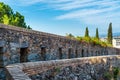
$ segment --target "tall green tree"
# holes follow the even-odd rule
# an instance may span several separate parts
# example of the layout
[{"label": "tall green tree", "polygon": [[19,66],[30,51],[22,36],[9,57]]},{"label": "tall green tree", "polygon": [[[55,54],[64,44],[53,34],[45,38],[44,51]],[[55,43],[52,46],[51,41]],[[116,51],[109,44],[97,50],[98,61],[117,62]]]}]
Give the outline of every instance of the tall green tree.
[{"label": "tall green tree", "polygon": [[0,23],[7,24],[8,25],[12,25],[24,28],[31,29],[31,27],[27,25],[26,24],[25,20],[23,15],[22,15],[18,12],[14,13],[10,6],[5,4],[2,2],[0,2]]},{"label": "tall green tree", "polygon": [[85,32],[85,37],[89,37],[89,31],[87,26]]},{"label": "tall green tree", "polygon": [[99,39],[99,35],[98,28],[96,28],[96,34],[95,38],[98,39]]},{"label": "tall green tree", "polygon": [[107,40],[109,44],[112,44],[113,35],[112,30],[112,23],[109,24],[109,25],[107,37]]}]

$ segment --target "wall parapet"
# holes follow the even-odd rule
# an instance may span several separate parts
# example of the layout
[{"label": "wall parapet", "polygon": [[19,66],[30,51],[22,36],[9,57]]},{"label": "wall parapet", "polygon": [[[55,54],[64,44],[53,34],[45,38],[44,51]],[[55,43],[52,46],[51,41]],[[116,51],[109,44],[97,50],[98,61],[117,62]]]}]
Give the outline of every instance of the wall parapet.
[{"label": "wall parapet", "polygon": [[50,69],[58,67],[60,68],[68,66],[73,66],[80,65],[82,66],[84,64],[88,64],[92,65],[97,64],[103,64],[115,67],[120,67],[119,64],[120,66],[120,55],[110,55],[106,56],[98,56],[92,57],[76,58],[70,59],[56,60],[46,61],[32,62],[15,64],[6,66],[7,74],[7,78],[10,80],[33,80],[28,77],[29,76],[30,76],[40,73],[44,72]]},{"label": "wall parapet", "polygon": [[23,71],[23,67],[22,66],[24,65],[18,64],[13,65],[15,64],[11,65],[10,65],[6,67],[6,69],[7,79],[5,80],[31,80]]},{"label": "wall parapet", "polygon": [[[14,26],[13,25],[9,25],[1,24],[0,22],[0,28],[2,29],[6,29],[13,30],[21,32],[31,33],[39,35],[49,36],[59,38],[70,39],[64,36],[54,34],[45,32],[39,31],[28,29],[23,28]],[[77,41],[75,39],[71,39],[69,40],[74,40]]]}]

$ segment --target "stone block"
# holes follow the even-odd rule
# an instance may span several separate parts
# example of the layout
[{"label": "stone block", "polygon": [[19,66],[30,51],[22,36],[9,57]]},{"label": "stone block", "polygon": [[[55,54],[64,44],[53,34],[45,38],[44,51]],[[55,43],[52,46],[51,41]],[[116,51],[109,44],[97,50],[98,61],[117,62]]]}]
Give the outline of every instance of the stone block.
[{"label": "stone block", "polygon": [[0,80],[6,80],[5,77],[6,79],[5,73],[5,69],[4,68],[0,68]]},{"label": "stone block", "polygon": [[3,68],[4,66],[4,65],[3,61],[0,61],[0,68]]},{"label": "stone block", "polygon": [[20,46],[20,44],[19,43],[15,43],[11,42],[10,45],[11,48],[19,48]]},{"label": "stone block", "polygon": [[36,53],[32,53],[28,55],[28,62],[31,62],[40,61],[40,55]]},{"label": "stone block", "polygon": [[20,48],[25,48],[29,47],[29,43],[27,42],[23,42],[20,44]]},{"label": "stone block", "polygon": [[1,40],[0,41],[0,47],[4,47],[5,43],[5,41]]}]

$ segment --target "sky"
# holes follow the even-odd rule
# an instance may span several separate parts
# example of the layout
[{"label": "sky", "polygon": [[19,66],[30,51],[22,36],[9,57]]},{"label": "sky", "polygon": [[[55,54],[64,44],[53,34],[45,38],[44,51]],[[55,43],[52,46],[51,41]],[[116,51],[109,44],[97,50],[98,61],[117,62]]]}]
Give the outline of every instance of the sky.
[{"label": "sky", "polygon": [[97,27],[100,35],[105,34],[107,34],[108,27],[110,22],[112,22],[113,32],[113,33],[120,32],[120,0],[0,0],[0,2],[4,2],[4,3],[9,5],[15,12],[17,11],[24,15],[26,23],[31,26],[33,30],[35,30],[50,33],[61,35],[66,35],[66,33],[70,33],[76,36],[84,36],[85,28],[88,27],[90,36],[95,36],[96,30]]}]

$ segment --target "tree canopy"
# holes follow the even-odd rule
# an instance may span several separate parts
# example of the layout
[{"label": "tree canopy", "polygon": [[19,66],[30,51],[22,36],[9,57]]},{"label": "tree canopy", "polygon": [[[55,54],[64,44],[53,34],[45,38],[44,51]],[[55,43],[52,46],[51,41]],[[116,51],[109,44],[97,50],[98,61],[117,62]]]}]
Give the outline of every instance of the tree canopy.
[{"label": "tree canopy", "polygon": [[70,33],[66,33],[66,37],[68,38],[72,38],[70,39],[75,38],[74,35],[73,35]]},{"label": "tree canopy", "polygon": [[87,26],[85,32],[85,37],[89,37],[89,31]]},{"label": "tree canopy", "polygon": [[22,15],[18,12],[16,12],[14,13],[10,6],[5,4],[2,2],[0,2],[0,23],[2,23],[8,25],[12,25],[24,28],[30,29],[32,28],[28,25],[26,25],[26,23],[23,15]]},{"label": "tree canopy", "polygon": [[96,34],[95,38],[99,40],[99,35],[98,28],[96,28]]},{"label": "tree canopy", "polygon": [[112,23],[110,23],[109,26],[108,31],[107,40],[109,44],[112,44],[112,37],[113,39],[112,30]]}]

